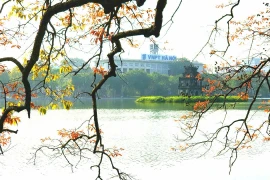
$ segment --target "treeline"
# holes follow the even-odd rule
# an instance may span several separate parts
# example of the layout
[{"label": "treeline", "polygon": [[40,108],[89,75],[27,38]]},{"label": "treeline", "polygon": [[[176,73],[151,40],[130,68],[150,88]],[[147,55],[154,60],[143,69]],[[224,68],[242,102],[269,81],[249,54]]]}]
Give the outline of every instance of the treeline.
[{"label": "treeline", "polygon": [[[184,66],[187,66],[191,63],[185,58],[183,58],[169,64],[170,76],[166,75],[162,75],[157,73],[153,73],[149,74],[142,70],[135,70],[124,73],[118,72],[117,77],[110,78],[102,87],[99,92],[99,97],[131,97],[149,95],[159,95],[163,96],[172,95],[177,95],[178,89],[178,81],[179,75],[184,72]],[[80,71],[80,72],[75,75],[71,73],[62,72],[61,66],[50,67],[50,75],[46,80],[46,85],[43,79],[46,75],[47,71],[40,71],[38,75],[32,72],[29,79],[32,89],[40,96],[46,94],[46,89],[50,89],[52,91],[60,91],[64,89],[69,86],[74,86],[74,91],[72,96],[86,96],[92,89],[93,81],[98,82],[102,77],[101,75],[97,75],[94,78],[93,70],[89,67]],[[17,68],[13,68],[12,70],[4,72],[0,75],[0,81],[5,84],[15,82],[21,79],[21,74]],[[85,62],[81,59],[75,58],[77,59],[73,59],[72,69],[75,71]]]},{"label": "treeline", "polygon": [[135,96],[158,95],[167,96],[170,95],[177,95],[178,91],[178,80],[179,76],[172,76],[164,75],[157,73],[153,73],[149,74],[142,70],[133,70],[121,75],[114,78],[109,79],[104,88],[102,91],[103,94],[109,97],[130,97]]},{"label": "treeline", "polygon": [[[190,63],[187,59],[183,58],[169,64],[170,71],[170,75],[165,75],[154,73],[149,74],[142,70],[135,70],[129,71],[125,73],[119,72],[118,73],[117,77],[113,77],[108,80],[102,87],[99,92],[99,97],[124,97],[147,96],[173,96],[178,95],[178,87],[179,83],[178,80],[184,71],[184,66],[190,65]],[[46,85],[49,89],[59,91],[67,87],[74,86],[74,91],[72,96],[87,96],[87,93],[90,93],[92,89],[93,81],[97,82],[103,77],[99,75],[94,76],[93,71],[90,67],[82,70],[76,75],[63,73],[59,67],[53,67],[50,71],[51,75],[48,81],[46,81]],[[19,70],[15,68],[8,72],[3,72],[0,76],[0,81],[3,83],[13,82],[17,80],[15,79],[21,78]],[[44,88],[38,88],[43,86],[42,75],[44,78],[44,72],[43,74],[39,74],[39,76],[34,78],[34,74],[32,74],[30,81],[32,88],[35,89],[38,95],[47,94],[44,92]],[[261,97],[269,97],[269,90],[267,84],[263,84],[259,93]],[[78,69],[84,60],[76,59],[77,65],[71,68],[74,70]],[[208,74],[204,74],[203,77],[205,78],[216,79],[215,75]],[[230,80],[231,86],[235,86],[239,84],[239,80]],[[253,87],[257,87],[256,82],[253,82]],[[252,95],[252,91],[250,91],[250,98]],[[231,95],[238,95],[236,93]]]},{"label": "treeline", "polygon": [[[179,76],[181,78],[184,71],[184,65],[190,65],[188,64],[183,64],[180,66],[183,62],[176,62],[174,65],[174,70],[175,70],[173,75],[165,75],[157,73],[153,73],[149,74],[142,70],[134,70],[124,73],[119,72],[118,76],[113,78],[109,79],[101,90],[100,95],[104,97],[123,97],[146,96],[174,96],[178,95]],[[269,89],[266,81],[261,87],[259,93],[259,97],[270,97]],[[229,82],[230,86],[233,87],[240,85],[240,80],[235,79],[231,79]],[[258,86],[257,82],[253,81],[252,84],[252,88],[249,89],[249,97],[252,97],[254,95],[253,88]],[[202,77],[205,81],[209,78],[212,79],[221,80],[216,78],[213,74],[203,74]],[[73,78],[73,83],[78,81],[78,84],[87,84],[85,80],[90,78],[85,78],[84,81],[82,76],[80,82],[79,80],[75,81]],[[236,91],[230,94],[236,96],[242,91]],[[203,82],[205,88],[207,88],[209,83]]]},{"label": "treeline", "polygon": [[[164,96],[171,95],[177,95],[178,89],[178,80],[179,76],[171,76],[154,73],[149,74],[142,70],[133,70],[126,73],[119,72],[117,77],[110,78],[102,88],[98,94],[102,97],[129,97],[151,95],[160,95]],[[91,92],[92,88],[91,85],[94,80],[94,76],[93,72],[90,68],[86,70],[83,70],[75,76],[71,75],[66,76],[58,73],[59,69],[52,70],[53,74],[59,74],[57,80],[51,80],[46,83],[46,87],[48,87],[52,90],[60,90],[64,88],[69,85],[74,85],[74,95],[78,95],[82,96],[86,95],[86,92]],[[0,77],[0,81],[3,83],[13,82],[21,78],[19,73],[15,68],[9,72],[2,73]],[[36,86],[42,86],[41,78],[37,78],[33,79],[29,79],[32,89]],[[95,81],[98,82],[102,77],[98,74]],[[41,94],[45,92],[40,91],[36,91]]]},{"label": "treeline", "polygon": [[[151,95],[160,95],[164,96],[171,95],[177,95],[178,91],[178,80],[179,76],[171,76],[154,73],[149,74],[142,70],[134,70],[124,73],[118,72],[118,76],[108,79],[100,91],[99,94],[100,97],[129,97]],[[94,77],[92,71],[85,71],[75,76],[72,76],[72,82],[75,87],[74,93],[77,94],[87,91],[91,90],[91,85],[94,80]],[[97,74],[96,83],[102,77]]]}]

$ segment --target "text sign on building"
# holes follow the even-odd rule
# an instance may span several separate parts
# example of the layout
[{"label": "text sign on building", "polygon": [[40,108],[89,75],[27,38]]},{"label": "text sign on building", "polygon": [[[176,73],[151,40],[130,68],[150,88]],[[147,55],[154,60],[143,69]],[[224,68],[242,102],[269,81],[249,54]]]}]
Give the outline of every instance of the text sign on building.
[{"label": "text sign on building", "polygon": [[142,60],[160,60],[169,61],[173,61],[177,59],[177,57],[172,55],[165,55],[149,54],[142,54],[141,56]]}]

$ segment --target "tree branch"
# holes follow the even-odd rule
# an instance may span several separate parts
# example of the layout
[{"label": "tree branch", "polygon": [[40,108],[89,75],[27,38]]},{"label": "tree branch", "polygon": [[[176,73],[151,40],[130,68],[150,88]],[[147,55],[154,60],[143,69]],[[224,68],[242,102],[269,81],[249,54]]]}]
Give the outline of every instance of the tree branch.
[{"label": "tree branch", "polygon": [[0,58],[0,62],[13,62],[19,69],[21,73],[24,71],[24,68],[20,62],[16,59],[12,57],[6,57],[4,58]]},{"label": "tree branch", "polygon": [[11,1],[12,0],[8,0],[2,4],[0,11],[1,14],[2,12],[4,7],[7,3]]}]

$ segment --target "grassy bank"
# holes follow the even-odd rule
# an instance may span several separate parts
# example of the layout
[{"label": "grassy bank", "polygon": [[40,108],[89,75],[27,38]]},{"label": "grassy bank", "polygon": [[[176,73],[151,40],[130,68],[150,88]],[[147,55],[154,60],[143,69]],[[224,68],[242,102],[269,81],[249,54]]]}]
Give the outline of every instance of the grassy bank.
[{"label": "grassy bank", "polygon": [[[145,96],[141,97],[140,96],[137,100],[136,98],[136,102],[143,103],[179,103],[192,102],[205,101],[207,100],[212,101],[216,98],[216,102],[224,102],[224,96],[217,97],[213,96],[209,97],[210,96],[189,96],[191,97],[185,96],[170,96],[166,97],[160,96]],[[247,102],[247,100],[242,100],[244,99],[239,98],[239,96],[227,96],[226,98],[226,102]]]}]

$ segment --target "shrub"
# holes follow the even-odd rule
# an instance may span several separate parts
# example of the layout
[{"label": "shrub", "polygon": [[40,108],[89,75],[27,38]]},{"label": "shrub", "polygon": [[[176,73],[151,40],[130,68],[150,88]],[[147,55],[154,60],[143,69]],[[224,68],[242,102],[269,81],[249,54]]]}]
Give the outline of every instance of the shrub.
[{"label": "shrub", "polygon": [[163,102],[170,103],[184,103],[188,102],[191,103],[200,101],[204,101],[208,100],[212,103],[215,99],[215,102],[245,102],[248,100],[244,100],[242,99],[238,96],[228,96],[227,95],[226,100],[224,96],[185,96],[170,96],[166,97],[160,96],[144,96],[137,99],[136,98],[136,102],[145,103],[145,102],[156,103],[165,103]]}]

